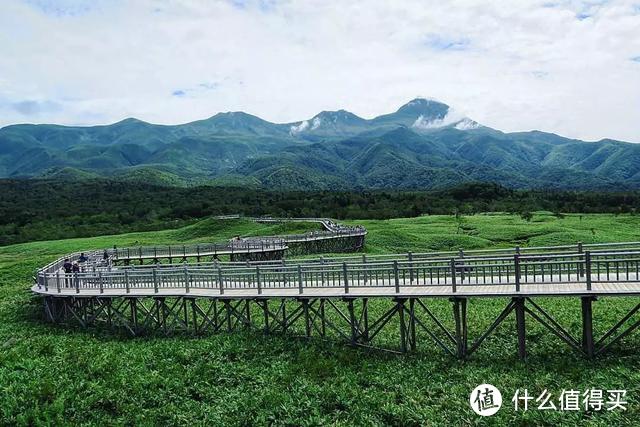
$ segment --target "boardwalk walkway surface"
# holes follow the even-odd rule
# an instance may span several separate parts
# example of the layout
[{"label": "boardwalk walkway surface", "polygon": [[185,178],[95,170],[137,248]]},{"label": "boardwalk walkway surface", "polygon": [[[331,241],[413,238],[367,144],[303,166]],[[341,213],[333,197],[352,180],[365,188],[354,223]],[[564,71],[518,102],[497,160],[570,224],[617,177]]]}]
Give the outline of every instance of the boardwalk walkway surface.
[{"label": "boardwalk walkway surface", "polygon": [[[519,355],[525,357],[525,314],[541,323],[570,346],[591,357],[604,351],[640,327],[640,321],[627,325],[640,309],[640,303],[598,340],[593,337],[592,302],[599,296],[640,296],[640,242],[544,247],[422,253],[370,256],[362,255],[294,260],[252,256],[240,261],[232,256],[277,253],[281,255],[291,242],[311,242],[335,238],[353,238],[361,248],[366,230],[341,226],[330,220],[317,220],[323,223],[326,232],[296,236],[253,238],[222,245],[208,245],[118,249],[88,253],[81,272],[66,275],[61,268],[65,258],[76,260],[80,254],[71,254],[39,270],[32,291],[45,297],[45,312],[50,321],[76,320],[85,325],[102,321],[123,327],[135,335],[149,329],[184,329],[200,331],[209,327],[214,331],[252,325],[252,304],[264,312],[264,330],[286,330],[298,322],[304,322],[307,337],[315,331],[324,337],[328,324],[353,344],[370,345],[378,332],[395,318],[400,324],[400,351],[408,351],[416,347],[416,329],[422,329],[444,349],[464,359],[511,313],[515,311]],[[470,298],[506,297],[510,299],[505,309],[478,342],[467,345],[467,303]],[[582,339],[575,339],[531,298],[540,296],[581,298]],[[425,305],[427,299],[444,297],[452,299],[456,330],[450,333]],[[393,300],[393,309],[370,322],[367,302],[373,298]],[[344,332],[324,311],[332,309],[343,324]],[[435,336],[435,330],[452,340],[453,350]],[[132,261],[141,261],[152,259],[154,264],[132,265]],[[436,323],[428,328],[419,312]],[[269,308],[269,301],[278,301],[276,312]],[[220,261],[218,255],[231,255],[231,261]],[[292,304],[296,307],[287,313],[285,304]],[[197,262],[188,263],[188,258],[196,258]],[[260,219],[264,221],[282,221],[277,219]],[[205,258],[214,255],[213,262]],[[324,326],[319,330],[316,321]]]}]

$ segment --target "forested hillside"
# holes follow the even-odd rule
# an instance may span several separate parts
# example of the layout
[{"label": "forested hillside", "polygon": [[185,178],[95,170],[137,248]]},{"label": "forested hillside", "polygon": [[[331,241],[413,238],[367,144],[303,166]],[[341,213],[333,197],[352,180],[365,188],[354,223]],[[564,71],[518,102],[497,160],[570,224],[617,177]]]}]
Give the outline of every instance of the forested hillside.
[{"label": "forested hillside", "polygon": [[52,178],[76,181],[105,176],[113,180],[180,186],[208,184],[225,186],[230,185],[277,190],[332,190],[387,189],[419,190],[440,189],[469,182],[496,182],[511,188],[531,188],[616,190],[640,188],[640,145],[610,140],[587,142],[569,139],[543,132],[504,133],[481,125],[468,118],[456,116],[444,103],[416,98],[393,113],[366,120],[346,111],[323,111],[310,119],[288,124],[274,124],[243,112],[219,113],[208,119],[175,126],[155,125],[131,118],[111,125],[88,127],[69,127],[53,125],[13,125],[0,129],[0,177]]}]

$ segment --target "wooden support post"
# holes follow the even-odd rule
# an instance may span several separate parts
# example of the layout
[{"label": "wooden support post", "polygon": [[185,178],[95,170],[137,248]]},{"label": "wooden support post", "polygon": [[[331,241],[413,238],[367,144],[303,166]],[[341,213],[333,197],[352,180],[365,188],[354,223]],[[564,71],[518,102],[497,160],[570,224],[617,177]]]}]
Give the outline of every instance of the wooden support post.
[{"label": "wooden support post", "polygon": [[220,295],[223,295],[224,293],[224,286],[222,272],[222,271],[219,265],[217,268],[218,278],[218,280]]},{"label": "wooden support post", "polygon": [[396,294],[399,294],[400,292],[399,271],[398,273],[398,264],[397,259],[393,261],[394,280],[395,286],[395,290]]},{"label": "wooden support post", "polygon": [[130,293],[130,287],[129,274],[128,269],[125,269],[124,272],[125,281],[125,285],[126,293]]},{"label": "wooden support post", "polygon": [[131,313],[131,319],[133,335],[137,335],[139,331],[138,327],[137,306],[137,298],[129,298],[130,309]]},{"label": "wooden support post", "polygon": [[410,279],[410,283],[413,284],[414,280],[413,258],[413,256],[412,252],[408,252],[409,270]]},{"label": "wooden support post", "polygon": [[153,278],[154,292],[157,293],[158,293],[158,286],[157,273],[157,269],[155,266],[152,271]]},{"label": "wooden support post", "polygon": [[450,261],[450,266],[452,283],[452,291],[454,294],[457,290],[456,283],[456,271],[455,260],[453,257]]},{"label": "wooden support post", "polygon": [[347,267],[346,262],[343,262],[343,274],[344,286],[345,294],[348,294],[349,292],[349,284],[347,271]]},{"label": "wooden support post", "polygon": [[586,284],[587,290],[591,291],[592,289],[592,275],[591,252],[586,250],[585,255]]},{"label": "wooden support post", "polygon": [[298,264],[297,268],[298,278],[299,294],[302,294],[303,292],[303,284],[302,269],[300,264]]},{"label": "wooden support post", "polygon": [[309,300],[305,298],[301,300],[303,307],[303,311],[305,322],[305,334],[308,339],[311,335],[311,320],[309,314]]},{"label": "wooden support post", "polygon": [[326,336],[326,327],[325,306],[325,299],[321,299],[320,302],[320,307],[321,327],[321,336],[324,337]]},{"label": "wooden support post", "polygon": [[367,261],[366,256],[364,253],[362,256],[363,271],[364,279],[364,284],[366,285],[368,280],[367,275],[367,270],[366,263]]},{"label": "wooden support post", "polygon": [[[578,264],[579,277],[584,277],[585,272],[584,271],[584,267],[582,263],[581,262],[580,263],[581,259],[579,259]],[[582,242],[578,242],[577,247],[579,255],[583,253],[583,244]]]},{"label": "wooden support post", "polygon": [[225,315],[227,326],[228,333],[229,332],[233,331],[232,330],[231,309],[230,300],[226,299],[223,302],[225,309]]},{"label": "wooden support post", "polygon": [[265,299],[261,302],[263,302],[262,309],[263,307],[264,323],[264,331],[265,333],[269,333],[270,329],[269,328],[269,314],[268,305],[269,299]]},{"label": "wooden support post", "polygon": [[515,278],[516,292],[520,292],[521,279],[520,270],[520,255],[516,253],[514,256],[514,274]]},{"label": "wooden support post", "polygon": [[590,296],[581,296],[582,320],[582,348],[586,356],[591,360],[594,356],[595,352],[593,334],[592,305],[594,297]]},{"label": "wooden support post", "polygon": [[399,318],[400,336],[400,350],[403,354],[407,352],[407,346],[406,325],[404,309],[404,305],[405,299],[403,298],[398,298],[394,301],[396,301],[396,310],[398,314]]},{"label": "wooden support post", "polygon": [[467,356],[467,349],[468,345],[467,338],[467,298],[452,298],[455,324],[456,356],[460,359],[465,359]]},{"label": "wooden support post", "polygon": [[251,300],[249,299],[245,299],[245,315],[246,321],[245,326],[246,328],[250,328],[251,324],[251,315],[250,304]]},{"label": "wooden support post", "polygon": [[260,276],[260,270],[258,265],[256,265],[255,270],[256,277],[257,291],[259,295],[262,294],[262,288]]},{"label": "wooden support post", "polygon": [[347,299],[347,304],[349,316],[349,320],[351,332],[351,344],[354,345],[358,342],[358,331],[357,322],[355,314],[354,303],[354,299],[352,298]]},{"label": "wooden support post", "polygon": [[287,318],[286,313],[286,299],[282,299],[282,332],[285,333],[287,332],[288,328]]},{"label": "wooden support post", "polygon": [[410,350],[415,351],[417,346],[416,339],[416,335],[415,304],[415,298],[409,298],[409,315],[410,313],[409,322],[409,330]]},{"label": "wooden support post", "polygon": [[199,325],[197,315],[197,305],[196,298],[190,297],[191,304],[192,320],[193,325],[195,334],[199,334]]},{"label": "wooden support post", "polygon": [[525,310],[524,305],[525,299],[521,297],[514,297],[513,300],[515,304],[514,308],[516,317],[516,324],[518,340],[518,355],[521,360],[526,359],[526,337],[525,314]]},{"label": "wooden support post", "polygon": [[368,307],[368,299],[363,297],[362,302],[362,313],[363,327],[360,335],[362,343],[369,344],[369,330]]}]

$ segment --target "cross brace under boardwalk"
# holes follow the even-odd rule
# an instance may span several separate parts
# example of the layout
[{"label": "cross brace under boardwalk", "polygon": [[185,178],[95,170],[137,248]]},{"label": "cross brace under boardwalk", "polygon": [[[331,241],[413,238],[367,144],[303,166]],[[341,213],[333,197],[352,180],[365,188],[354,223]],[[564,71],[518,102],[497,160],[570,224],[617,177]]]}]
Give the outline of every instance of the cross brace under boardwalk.
[{"label": "cross brace under boardwalk", "polygon": [[[281,298],[260,297],[239,299],[186,296],[170,297],[153,296],[143,297],[64,297],[46,296],[44,300],[45,316],[48,321],[56,323],[74,323],[84,327],[101,325],[123,331],[133,336],[153,333],[167,335],[178,333],[202,334],[233,331],[251,328],[270,333],[280,333],[306,337],[337,338],[355,346],[362,346],[403,353],[417,350],[419,346],[434,346],[449,355],[463,359],[472,356],[500,325],[508,326],[507,320],[513,312],[512,332],[519,357],[524,360],[527,356],[527,319],[538,323],[572,349],[588,358],[592,358],[611,349],[640,326],[640,319],[636,319],[640,307],[639,303],[598,338],[594,337],[592,306],[596,296],[580,296],[581,337],[576,337],[530,297],[512,297],[489,325],[473,339],[469,336],[469,298],[459,297],[449,299],[452,311],[443,311],[442,299],[405,297],[399,298],[315,298],[311,297]],[[474,305],[480,305],[487,299],[472,299]]]}]

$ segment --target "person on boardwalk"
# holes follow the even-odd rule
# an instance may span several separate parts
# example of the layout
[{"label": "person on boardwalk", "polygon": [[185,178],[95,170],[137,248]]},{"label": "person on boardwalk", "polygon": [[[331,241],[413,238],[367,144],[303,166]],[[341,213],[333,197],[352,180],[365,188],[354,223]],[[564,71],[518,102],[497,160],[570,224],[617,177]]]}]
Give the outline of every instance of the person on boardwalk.
[{"label": "person on boardwalk", "polygon": [[67,257],[64,261],[63,265],[63,269],[65,274],[65,287],[69,287],[71,283],[71,280],[69,275],[72,274],[73,269],[73,265]]},{"label": "person on boardwalk", "polygon": [[72,265],[73,282],[74,286],[77,286],[78,284],[78,274],[80,271],[80,264],[77,262],[73,262]]},{"label": "person on boardwalk", "polygon": [[84,252],[82,252],[79,257],[78,261],[79,263],[83,263],[88,261],[88,257],[86,256]]}]

